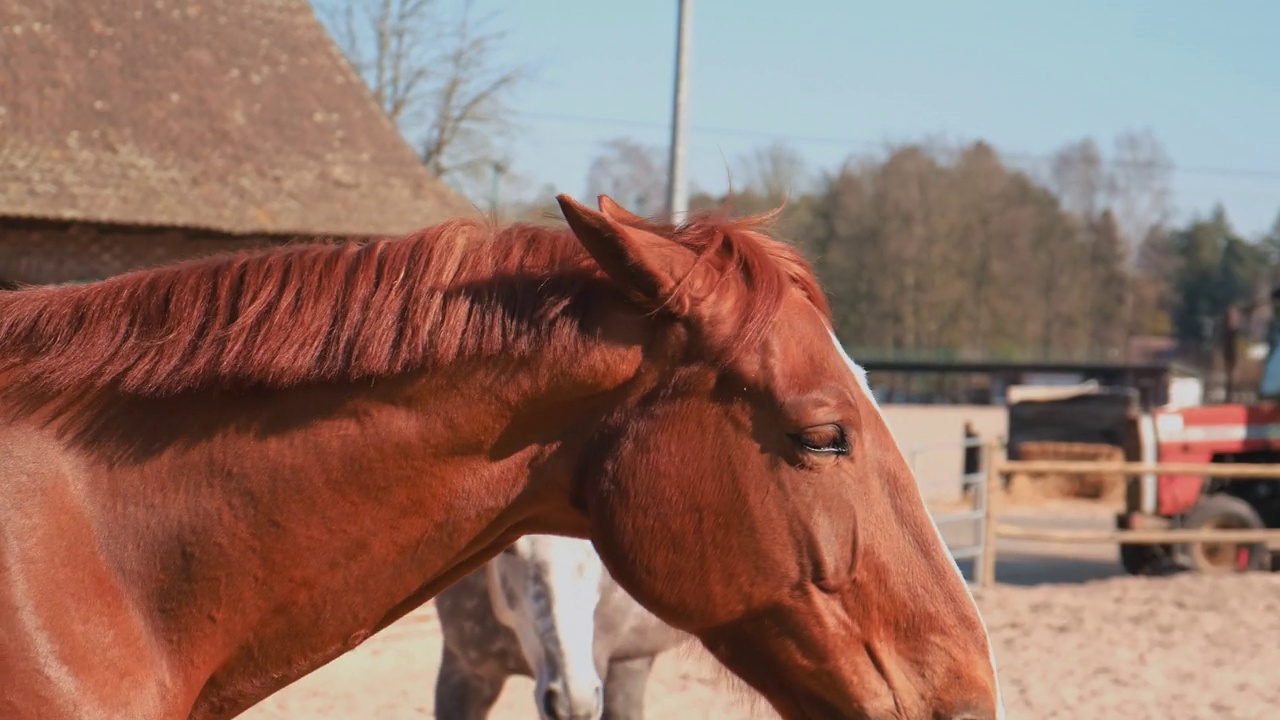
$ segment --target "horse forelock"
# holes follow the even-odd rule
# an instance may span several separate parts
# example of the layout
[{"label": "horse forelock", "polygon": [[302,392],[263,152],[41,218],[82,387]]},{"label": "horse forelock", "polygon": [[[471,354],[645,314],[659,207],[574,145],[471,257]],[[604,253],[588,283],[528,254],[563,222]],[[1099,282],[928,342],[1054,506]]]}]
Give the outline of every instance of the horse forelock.
[{"label": "horse forelock", "polygon": [[[695,266],[709,264],[714,269],[712,287],[687,287],[697,275],[692,270],[676,284],[676,292],[688,292],[702,302],[715,305],[714,318],[729,329],[719,339],[727,346],[719,349],[729,357],[739,351],[756,347],[770,330],[787,294],[798,289],[830,326],[830,308],[812,267],[797,249],[768,235],[781,209],[730,220],[724,207],[696,213],[679,226],[650,220],[638,225],[643,229],[670,238],[694,252],[697,257]],[[724,283],[726,279],[737,279],[736,293],[732,283]]]},{"label": "horse forelock", "polygon": [[[568,229],[517,223],[500,228],[480,220],[453,219],[407,236],[359,242],[302,244],[212,257],[129,273],[86,285],[32,288],[0,295],[0,368],[8,377],[8,387],[54,394],[81,388],[112,388],[139,396],[162,397],[193,390],[244,386],[277,389],[311,382],[350,381],[400,374],[470,358],[525,354],[533,350],[570,357],[581,349],[583,313],[606,293],[620,295]],[[767,331],[789,287],[798,286],[826,316],[829,312],[810,267],[795,250],[760,233],[762,216],[731,221],[704,212],[674,230],[674,238],[718,269],[717,277],[740,276],[742,290],[729,302],[714,288],[700,295],[732,315],[737,331],[727,342],[749,346]]]}]

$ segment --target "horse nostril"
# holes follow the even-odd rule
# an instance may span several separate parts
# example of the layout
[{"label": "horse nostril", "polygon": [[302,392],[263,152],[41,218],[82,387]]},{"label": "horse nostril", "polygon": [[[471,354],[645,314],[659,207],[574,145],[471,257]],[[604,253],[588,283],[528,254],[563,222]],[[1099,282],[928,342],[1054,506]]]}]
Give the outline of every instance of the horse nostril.
[{"label": "horse nostril", "polygon": [[567,720],[560,715],[560,693],[556,686],[552,685],[546,688],[542,697],[542,709],[545,717],[551,720]]}]

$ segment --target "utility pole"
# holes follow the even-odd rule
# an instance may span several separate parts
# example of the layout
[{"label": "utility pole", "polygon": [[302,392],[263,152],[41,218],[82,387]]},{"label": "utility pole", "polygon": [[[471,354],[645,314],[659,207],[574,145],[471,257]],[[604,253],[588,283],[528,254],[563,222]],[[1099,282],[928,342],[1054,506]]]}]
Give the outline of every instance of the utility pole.
[{"label": "utility pole", "polygon": [[693,0],[678,0],[678,15],[674,91],[669,161],[668,210],[672,222],[680,222],[687,212],[688,201],[684,162],[685,158],[684,148],[685,108],[688,93],[687,82],[687,66],[690,29],[690,17]]},{"label": "utility pole", "polygon": [[491,182],[490,208],[493,215],[497,218],[500,204],[501,181],[507,170],[507,164],[502,161],[494,161],[491,166],[492,173]]}]

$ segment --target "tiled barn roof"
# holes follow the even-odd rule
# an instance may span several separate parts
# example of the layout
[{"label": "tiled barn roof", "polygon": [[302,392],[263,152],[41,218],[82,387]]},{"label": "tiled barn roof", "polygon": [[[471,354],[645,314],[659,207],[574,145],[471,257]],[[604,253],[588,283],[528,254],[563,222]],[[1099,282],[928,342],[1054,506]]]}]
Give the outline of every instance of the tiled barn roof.
[{"label": "tiled barn roof", "polygon": [[200,228],[232,233],[376,235],[406,232],[475,208],[428,172],[359,79],[304,0],[8,0],[0,4],[0,216]]}]

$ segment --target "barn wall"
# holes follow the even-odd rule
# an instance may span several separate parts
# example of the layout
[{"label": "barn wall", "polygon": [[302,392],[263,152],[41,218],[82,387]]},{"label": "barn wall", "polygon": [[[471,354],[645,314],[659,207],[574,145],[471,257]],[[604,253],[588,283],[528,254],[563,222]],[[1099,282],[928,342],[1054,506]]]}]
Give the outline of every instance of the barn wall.
[{"label": "barn wall", "polygon": [[289,241],[288,237],[238,236],[192,230],[165,228],[156,229],[0,219],[0,279],[29,284],[49,284],[90,281],[133,270],[200,256],[278,244]]},{"label": "barn wall", "polygon": [[[960,480],[964,464],[963,448],[965,421],[971,421],[979,437],[985,439],[1008,436],[1008,413],[1006,407],[983,405],[926,405],[882,404],[882,413],[894,436],[909,461],[915,459],[917,479],[927,501],[954,502],[962,497]],[[924,448],[917,452],[912,452],[917,448]]]}]

